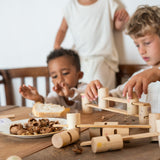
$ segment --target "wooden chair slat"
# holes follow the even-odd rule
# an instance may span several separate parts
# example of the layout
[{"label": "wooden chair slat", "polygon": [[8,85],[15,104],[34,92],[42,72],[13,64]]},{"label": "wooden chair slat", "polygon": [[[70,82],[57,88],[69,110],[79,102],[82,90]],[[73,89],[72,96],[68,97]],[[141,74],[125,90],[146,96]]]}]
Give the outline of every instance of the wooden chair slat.
[{"label": "wooden chair slat", "polygon": [[49,77],[46,77],[46,94],[47,96],[50,90],[50,88]]}]

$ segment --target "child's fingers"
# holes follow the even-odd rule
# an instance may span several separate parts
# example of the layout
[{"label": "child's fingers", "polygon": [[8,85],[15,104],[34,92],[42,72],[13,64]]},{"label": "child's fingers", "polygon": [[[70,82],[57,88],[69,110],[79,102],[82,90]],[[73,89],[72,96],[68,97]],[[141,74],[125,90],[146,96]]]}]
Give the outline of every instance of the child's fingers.
[{"label": "child's fingers", "polygon": [[28,88],[32,90],[36,90],[36,88],[32,86],[28,85]]},{"label": "child's fingers", "polygon": [[99,80],[96,80],[95,83],[96,88],[99,89],[102,87],[103,87]]},{"label": "child's fingers", "polygon": [[137,80],[137,82],[135,86],[135,91],[138,97],[138,98],[142,98],[141,97],[143,86],[143,84],[141,80]]},{"label": "child's fingers", "polygon": [[144,80],[143,86],[143,90],[144,94],[147,94],[148,92],[148,83],[145,81]]},{"label": "child's fingers", "polygon": [[131,99],[132,98],[132,94],[134,86],[136,85],[136,81],[134,79],[130,79],[126,85],[125,86],[123,90],[123,95],[125,98],[128,93],[128,97]]},{"label": "child's fingers", "polygon": [[128,86],[126,84],[123,90],[123,97],[126,97],[126,95],[128,91]]},{"label": "child's fingers", "polygon": [[98,95],[97,90],[95,83],[92,83],[90,87],[90,88],[89,92],[91,97],[92,97],[92,100],[95,100],[97,96]]},{"label": "child's fingers", "polygon": [[86,92],[87,100],[88,98],[91,102],[94,98],[94,95],[90,89],[89,88]]},{"label": "child's fingers", "polygon": [[66,95],[68,98],[69,94],[69,87],[65,84],[63,82],[63,86],[62,91],[65,97]]},{"label": "child's fingers", "polygon": [[133,87],[131,86],[129,87],[128,88],[128,92],[127,92],[129,100],[130,99],[132,99]]}]

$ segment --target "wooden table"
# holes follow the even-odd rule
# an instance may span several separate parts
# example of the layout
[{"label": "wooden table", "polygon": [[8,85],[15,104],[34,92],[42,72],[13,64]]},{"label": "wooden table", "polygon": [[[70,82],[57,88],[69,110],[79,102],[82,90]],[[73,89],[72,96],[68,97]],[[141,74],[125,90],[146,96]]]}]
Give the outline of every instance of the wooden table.
[{"label": "wooden table", "polygon": [[[75,154],[72,150],[74,144],[68,146],[63,148],[59,149],[54,148],[51,143],[51,137],[48,137],[36,139],[23,139],[6,136],[0,134],[0,160],[5,160],[8,156],[13,155],[18,155],[24,159],[22,160],[92,160],[105,160],[103,159],[112,160],[122,160],[126,159],[133,160],[160,160],[160,150],[157,143],[150,143],[149,138],[144,139],[134,140],[124,144],[124,148],[122,150],[112,151],[101,153],[95,154],[92,152],[90,147],[83,147],[83,151],[82,154]],[[96,111],[90,115],[81,114],[81,119],[82,123],[92,123],[95,121],[117,121],[121,124],[138,124],[138,119],[134,117],[117,114],[105,111]],[[17,120],[22,119],[29,118],[29,113],[31,113],[31,108],[23,107],[16,107],[10,106],[8,107],[0,107],[0,115],[11,114],[15,114],[15,118],[10,120]],[[89,140],[88,129],[81,134],[81,141],[85,141]],[[131,134],[135,133],[146,132],[146,130],[138,129],[130,129]]]}]

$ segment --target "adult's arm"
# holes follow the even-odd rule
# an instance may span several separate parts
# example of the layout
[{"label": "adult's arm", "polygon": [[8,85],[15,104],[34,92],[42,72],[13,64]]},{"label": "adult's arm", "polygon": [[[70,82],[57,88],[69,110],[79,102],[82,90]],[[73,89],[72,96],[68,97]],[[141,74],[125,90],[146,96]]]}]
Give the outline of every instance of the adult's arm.
[{"label": "adult's arm", "polygon": [[125,26],[129,19],[129,15],[127,11],[124,9],[117,9],[114,15],[114,26],[115,30],[122,31],[125,27]]},{"label": "adult's arm", "polygon": [[62,43],[65,37],[66,33],[68,29],[68,25],[65,19],[64,17],[61,23],[60,27],[57,33],[54,45],[54,49],[59,49],[61,47],[61,43]]}]

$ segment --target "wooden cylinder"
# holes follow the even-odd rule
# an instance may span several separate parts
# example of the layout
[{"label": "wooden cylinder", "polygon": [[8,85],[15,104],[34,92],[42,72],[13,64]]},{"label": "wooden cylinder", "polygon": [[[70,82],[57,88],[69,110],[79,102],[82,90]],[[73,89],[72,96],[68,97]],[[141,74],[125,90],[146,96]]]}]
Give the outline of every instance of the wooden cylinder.
[{"label": "wooden cylinder", "polygon": [[77,129],[72,129],[70,130],[61,132],[53,135],[52,138],[52,143],[55,148],[60,148],[66,146],[75,142],[79,140],[80,137],[79,132]]},{"label": "wooden cylinder", "polygon": [[91,146],[92,150],[94,153],[103,152],[110,150],[115,150],[124,148],[123,147],[123,141],[122,136],[117,134],[118,135],[110,135],[106,137],[104,136],[96,137],[92,138],[91,142]]},{"label": "wooden cylinder", "polygon": [[[149,116],[149,124],[151,127],[149,130],[150,133],[155,132],[157,131],[156,122],[156,120],[160,119],[160,113],[150,113]],[[156,137],[152,137],[152,139],[150,140],[154,141],[158,141],[158,138]]]},{"label": "wooden cylinder", "polygon": [[109,101],[105,100],[102,99],[109,96],[109,92],[108,88],[101,88],[99,89],[98,90],[98,107],[103,108],[105,108],[109,107]]},{"label": "wooden cylinder", "polygon": [[87,106],[86,104],[89,104],[90,102],[87,98],[85,94],[83,92],[81,95],[82,111],[84,114],[89,114],[93,112],[93,109],[92,108]]},{"label": "wooden cylinder", "polygon": [[102,136],[106,136],[116,134],[120,134],[121,136],[125,136],[129,135],[129,128],[103,128],[102,135]]},{"label": "wooden cylinder", "polygon": [[129,115],[133,115],[138,114],[138,106],[136,105],[131,104],[134,102],[138,102],[139,101],[137,96],[136,93],[133,92],[132,97],[134,98],[130,99],[128,97],[128,93],[127,96],[127,112]]},{"label": "wooden cylinder", "polygon": [[72,129],[77,127],[75,126],[78,125],[81,123],[80,117],[80,113],[68,113],[67,116],[67,121],[68,129]]},{"label": "wooden cylinder", "polygon": [[[160,133],[160,119],[158,120],[156,120],[156,124],[157,132]],[[160,148],[160,134],[158,137],[159,146]]]},{"label": "wooden cylinder", "polygon": [[[98,127],[93,127],[95,128],[89,128],[89,130],[90,140],[93,136],[94,137],[102,136],[103,129]],[[118,122],[94,122],[95,125],[118,125]]]},{"label": "wooden cylinder", "polygon": [[149,104],[148,106],[139,106],[139,124],[149,124],[149,113],[151,112],[151,108]]}]

